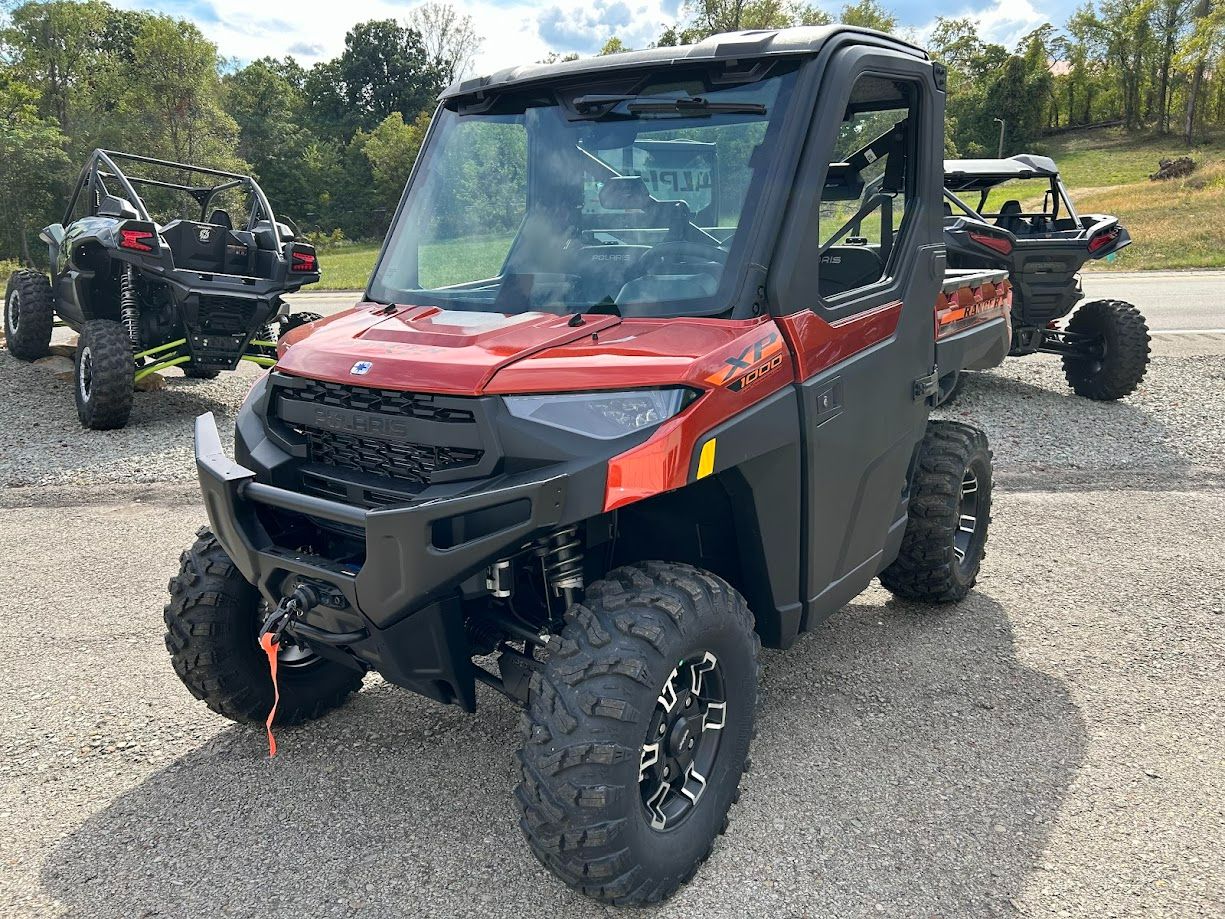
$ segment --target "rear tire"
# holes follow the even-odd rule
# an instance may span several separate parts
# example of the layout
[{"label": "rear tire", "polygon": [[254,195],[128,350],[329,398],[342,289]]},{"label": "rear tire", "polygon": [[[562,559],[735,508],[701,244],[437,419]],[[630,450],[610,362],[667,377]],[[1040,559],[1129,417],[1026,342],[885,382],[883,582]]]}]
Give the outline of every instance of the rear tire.
[{"label": "rear tire", "polygon": [[975,583],[985,551],[991,515],[992,485],[991,453],[985,434],[972,426],[950,421],[931,421],[920,447],[908,509],[908,519],[899,556],[879,576],[884,588],[901,598],[932,603],[948,603],[963,599]]},{"label": "rear tire", "polygon": [[1067,323],[1067,331],[1080,334],[1101,336],[1105,352],[1100,360],[1090,358],[1064,355],[1063,360],[1064,373],[1070,386],[1078,395],[1100,401],[1111,401],[1125,397],[1137,388],[1145,375],[1150,354],[1150,336],[1143,316],[1134,305],[1119,300],[1098,300],[1082,304]]},{"label": "rear tire", "polygon": [[280,328],[278,339],[282,338],[290,332],[304,325],[323,319],[324,317],[320,314],[312,312],[300,312],[290,314],[282,318],[280,322]]},{"label": "rear tire", "polygon": [[89,320],[82,327],[74,362],[74,391],[78,416],[83,427],[94,430],[120,429],[128,423],[133,402],[134,380],[134,359],[128,334],[119,322],[108,320]]},{"label": "rear tire", "polygon": [[710,855],[716,836],[726,829],[729,806],[736,801],[752,734],[757,695],[759,642],[744,598],[720,578],[686,565],[649,562],[616,570],[587,589],[585,603],[569,608],[559,647],[532,677],[521,752],[522,779],[516,792],[524,835],[537,858],[570,887],[592,898],[622,907],[658,902],[674,894]]},{"label": "rear tire", "polygon": [[40,271],[23,269],[11,274],[7,285],[4,316],[4,333],[8,349],[13,356],[25,361],[34,361],[47,355],[54,324],[54,300],[49,281]]},{"label": "rear tire", "polygon": [[[170,601],[164,608],[165,642],[175,671],[191,693],[215,712],[235,722],[264,722],[273,704],[273,689],[267,659],[256,638],[262,621],[262,602],[258,591],[246,581],[210,531],[202,527],[194,544],[180,556],[181,572],[169,581]],[[362,685],[362,674],[342,664],[316,657],[290,665],[284,655],[298,649],[287,644],[278,667],[280,697],[275,724],[294,724],[317,718],[341,704]]]}]

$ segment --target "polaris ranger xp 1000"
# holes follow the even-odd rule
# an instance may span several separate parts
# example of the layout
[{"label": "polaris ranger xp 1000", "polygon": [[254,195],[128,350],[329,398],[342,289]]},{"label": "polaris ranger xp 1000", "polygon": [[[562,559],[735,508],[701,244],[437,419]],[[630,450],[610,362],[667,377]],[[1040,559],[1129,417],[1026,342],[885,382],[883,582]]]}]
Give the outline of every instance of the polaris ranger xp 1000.
[{"label": "polaris ranger xp 1000", "polygon": [[[690,879],[726,825],[753,737],[760,644],[784,649],[879,578],[892,593],[921,604],[959,601],[976,583],[990,519],[992,466],[985,435],[964,424],[928,420],[944,371],[1002,357],[1010,336],[1006,271],[946,272],[942,226],[944,71],[920,50],[883,34],[837,26],[718,35],[699,44],[504,71],[455,85],[444,94],[364,297],[356,308],[285,336],[277,364],[254,388],[238,416],[234,459],[225,455],[211,414],[196,421],[196,459],[210,525],[183,555],[166,610],[167,644],[176,671],[193,694],[231,720],[294,724],[341,705],[369,671],[432,699],[475,711],[480,682],[526,707],[517,803],[522,830],[539,861],[580,892],[617,905],[661,901]],[[709,144],[718,148],[682,176],[652,175]],[[861,202],[864,186],[880,177],[879,191]]]},{"label": "polaris ranger xp 1000", "polygon": [[[40,235],[48,246],[52,277],[31,269],[18,270],[9,280],[5,300],[5,335],[10,352],[23,361],[46,356],[56,318],[79,334],[74,371],[75,400],[80,423],[91,430],[124,427],[132,409],[134,383],[157,371],[180,365],[188,377],[211,378],[245,360],[272,365],[276,336],[319,316],[302,312],[291,317],[282,296],[320,279],[315,247],[295,239],[294,231],[278,220],[258,183],[249,176],[118,152],[94,150],[78,178],[62,222],[47,226]],[[155,220],[153,213],[187,213],[198,219]]]}]

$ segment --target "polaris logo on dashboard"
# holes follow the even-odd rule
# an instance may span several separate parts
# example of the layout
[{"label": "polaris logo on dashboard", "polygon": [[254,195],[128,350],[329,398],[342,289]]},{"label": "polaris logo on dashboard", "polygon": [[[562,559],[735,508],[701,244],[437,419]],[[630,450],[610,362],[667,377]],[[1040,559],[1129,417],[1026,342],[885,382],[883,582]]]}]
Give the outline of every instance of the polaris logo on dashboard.
[{"label": "polaris logo on dashboard", "polygon": [[355,434],[389,438],[405,438],[409,432],[408,423],[403,419],[387,418],[353,412],[347,410],[323,408],[315,408],[311,422],[316,427]]},{"label": "polaris logo on dashboard", "polygon": [[373,363],[369,361],[358,361],[352,366],[350,371],[351,375],[365,375],[369,373],[373,366]]}]

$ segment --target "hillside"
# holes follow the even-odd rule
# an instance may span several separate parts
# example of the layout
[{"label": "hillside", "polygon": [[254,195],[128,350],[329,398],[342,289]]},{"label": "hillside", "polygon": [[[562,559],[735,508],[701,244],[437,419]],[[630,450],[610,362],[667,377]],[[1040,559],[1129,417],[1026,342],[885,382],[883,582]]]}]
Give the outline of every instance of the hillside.
[{"label": "hillside", "polygon": [[1119,216],[1135,241],[1113,264],[1091,263],[1094,269],[1127,270],[1222,267],[1225,263],[1225,226],[1220,219],[1225,208],[1225,138],[1216,138],[1189,151],[1197,163],[1197,170],[1186,179],[1156,182],[1148,180],[1161,158],[1179,156],[1188,152],[1175,137],[1130,136],[1118,129],[1104,129],[1075,133],[1047,140],[1042,148],[1057,161],[1080,213],[1105,213]]}]

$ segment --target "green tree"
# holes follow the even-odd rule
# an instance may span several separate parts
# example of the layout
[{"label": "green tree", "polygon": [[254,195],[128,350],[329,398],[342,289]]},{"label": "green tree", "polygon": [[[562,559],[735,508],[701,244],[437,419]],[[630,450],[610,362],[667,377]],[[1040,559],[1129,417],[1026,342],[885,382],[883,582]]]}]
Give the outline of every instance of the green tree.
[{"label": "green tree", "polygon": [[345,51],[336,60],[313,68],[308,79],[308,93],[313,96],[318,92],[323,109],[320,115],[337,123],[342,136],[351,135],[355,129],[371,130],[396,111],[409,121],[430,105],[442,87],[444,74],[429,62],[421,37],[415,30],[401,26],[391,19],[359,23],[347,33]]},{"label": "green tree", "polygon": [[858,2],[844,5],[838,17],[838,21],[850,25],[873,29],[887,33],[895,30],[898,23],[898,17],[884,7],[876,0],[858,0]]},{"label": "green tree", "polygon": [[431,117],[428,112],[422,112],[410,123],[406,123],[400,113],[396,112],[390,115],[365,138],[362,149],[369,165],[381,206],[388,214],[394,209],[400,197],[429,127]]},{"label": "green tree", "polygon": [[0,70],[0,213],[0,250],[7,254],[20,253],[25,264],[34,264],[30,241],[42,226],[57,218],[48,216],[56,210],[56,179],[70,166],[65,150],[67,140],[55,119],[42,117],[38,111],[39,93],[9,72]]}]

